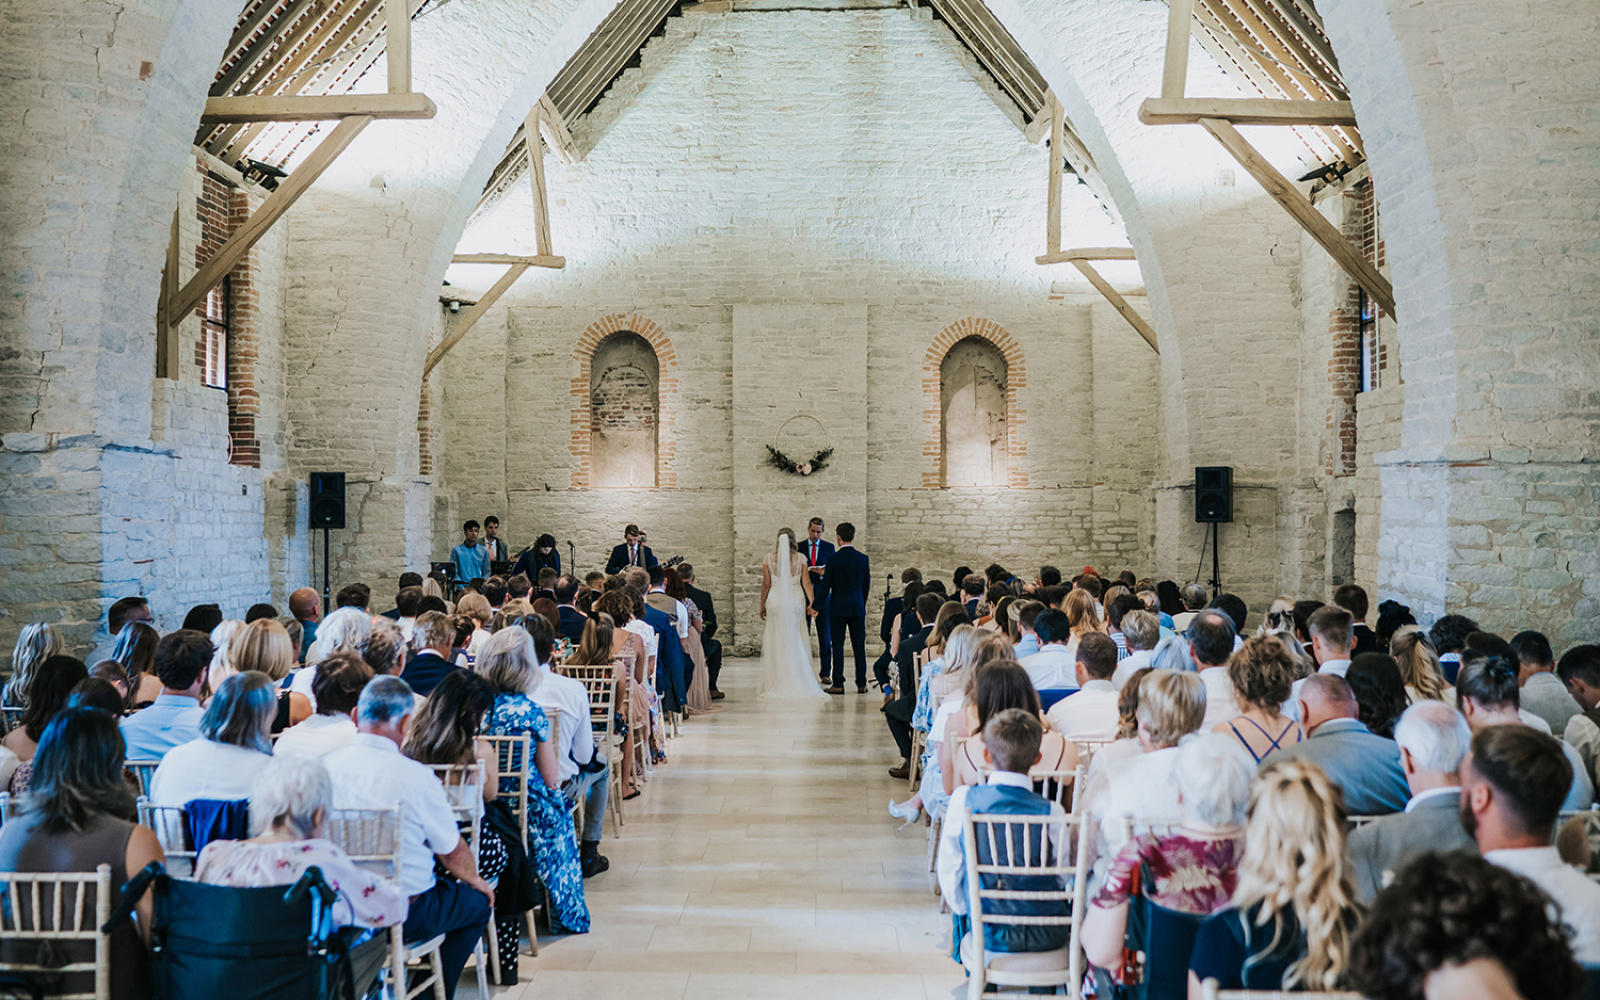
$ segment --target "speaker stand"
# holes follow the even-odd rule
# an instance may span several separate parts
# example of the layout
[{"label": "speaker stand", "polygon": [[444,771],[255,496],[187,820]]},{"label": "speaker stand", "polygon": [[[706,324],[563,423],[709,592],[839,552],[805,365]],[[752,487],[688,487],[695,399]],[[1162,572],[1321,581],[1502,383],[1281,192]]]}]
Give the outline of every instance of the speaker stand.
[{"label": "speaker stand", "polygon": [[1213,598],[1221,592],[1220,575],[1220,524],[1212,521],[1210,525],[1212,535],[1211,542],[1213,569],[1210,585]]},{"label": "speaker stand", "polygon": [[323,540],[323,614],[326,615],[330,611],[331,593],[331,581],[329,569],[329,528],[322,528]]}]

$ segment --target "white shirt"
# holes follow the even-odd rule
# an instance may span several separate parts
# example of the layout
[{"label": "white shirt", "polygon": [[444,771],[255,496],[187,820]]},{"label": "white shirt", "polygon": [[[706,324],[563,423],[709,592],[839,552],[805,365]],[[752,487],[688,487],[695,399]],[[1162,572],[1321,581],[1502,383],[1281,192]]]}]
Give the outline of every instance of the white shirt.
[{"label": "white shirt", "polygon": [[1179,751],[1175,746],[1148,752],[1110,765],[1107,769],[1107,793],[1095,811],[1098,821],[1098,858],[1105,862],[1096,864],[1097,874],[1127,841],[1126,820],[1179,823],[1182,818],[1178,800],[1178,791],[1170,777]]},{"label": "white shirt", "polygon": [[576,776],[580,766],[592,760],[595,750],[589,698],[586,687],[581,681],[554,673],[546,666],[541,666],[542,679],[530,697],[547,713],[556,712],[562,717],[559,726],[560,745],[556,747],[559,781],[564,783]]},{"label": "white shirt", "polygon": [[1151,665],[1153,650],[1131,650],[1128,656],[1119,661],[1111,681],[1114,688],[1120,692],[1134,673]]},{"label": "white shirt", "polygon": [[330,713],[314,715],[297,724],[286,729],[280,734],[274,745],[274,755],[316,758],[346,746],[357,732],[356,725],[350,716]]},{"label": "white shirt", "polygon": [[1197,611],[1184,611],[1172,616],[1172,627],[1174,631],[1181,634],[1185,631],[1189,623],[1199,612]]},{"label": "white shirt", "polygon": [[403,756],[394,742],[381,735],[357,732],[348,745],[322,758],[332,780],[333,806],[340,809],[391,809],[398,805],[402,807],[402,844],[398,868],[400,887],[410,896],[430,890],[435,882],[433,872],[435,855],[446,855],[461,842],[454,813],[441,784],[430,768]]},{"label": "white shirt", "polygon": [[1108,679],[1091,679],[1077,692],[1057,702],[1046,715],[1051,727],[1068,739],[1109,740],[1115,737],[1119,719],[1118,704],[1119,694]]},{"label": "white shirt", "polygon": [[[955,913],[962,914],[968,912],[968,901],[960,882],[965,863],[962,839],[968,816],[966,798],[971,786],[963,785],[956,788],[948,803],[939,840],[936,859],[937,876],[943,899]],[[994,770],[988,777],[986,785],[1006,785],[1033,791],[1033,786],[1027,775]],[[1059,803],[1051,801],[1049,815],[1054,816],[1065,815]],[[1053,838],[1055,849],[1060,852],[1062,845],[1059,837]]]},{"label": "white shirt", "polygon": [[148,794],[153,805],[180,806],[193,799],[232,800],[248,799],[257,776],[272,760],[271,756],[256,750],[199,738],[167,751],[152,777]]},{"label": "white shirt", "polygon": [[1073,689],[1078,687],[1075,670],[1076,659],[1069,647],[1060,643],[1050,643],[1041,647],[1040,651],[1022,659],[1020,664],[1028,674],[1036,690]]},{"label": "white shirt", "polygon": [[1209,732],[1217,725],[1230,721],[1239,715],[1234,688],[1225,666],[1211,666],[1200,670],[1198,674],[1203,683],[1206,696],[1206,712],[1200,729],[1201,733]]},{"label": "white shirt", "polygon": [[[1281,713],[1297,721],[1300,720],[1298,707],[1299,697],[1307,678],[1300,678],[1293,683],[1289,699],[1281,708]],[[1324,674],[1331,674],[1344,678],[1351,664],[1349,659],[1342,660],[1331,660],[1323,662],[1317,672]]]},{"label": "white shirt", "polygon": [[1494,850],[1484,853],[1484,858],[1494,864],[1527,878],[1537,885],[1559,905],[1561,920],[1573,929],[1572,945],[1575,959],[1584,965],[1600,963],[1600,886],[1575,869],[1562,862],[1554,846],[1544,847]]},{"label": "white shirt", "polygon": [[290,692],[304,696],[310,702],[312,713],[316,713],[316,701],[312,687],[317,671],[317,665],[310,665],[294,671],[291,675]]},{"label": "white shirt", "polygon": [[1564,740],[1578,751],[1588,773],[1593,775],[1596,761],[1600,756],[1600,727],[1585,715],[1580,713],[1569,720],[1565,729]]}]

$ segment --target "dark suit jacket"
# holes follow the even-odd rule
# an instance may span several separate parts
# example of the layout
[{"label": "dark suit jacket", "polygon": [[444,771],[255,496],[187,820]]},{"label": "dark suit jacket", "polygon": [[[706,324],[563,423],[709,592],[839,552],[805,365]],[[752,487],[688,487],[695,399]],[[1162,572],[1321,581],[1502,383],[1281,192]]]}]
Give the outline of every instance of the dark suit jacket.
[{"label": "dark suit jacket", "polygon": [[676,622],[673,617],[647,604],[644,619],[655,631],[658,637],[658,658],[656,682],[665,707],[676,712],[683,704],[687,689],[683,649],[677,633]]},{"label": "dark suit jacket", "polygon": [[[825,614],[828,607],[828,596],[824,585],[825,575],[810,575],[813,592],[812,607]],[[836,551],[834,544],[823,540],[818,540],[817,566],[825,568]],[[797,542],[797,552],[805,563],[809,567],[812,542],[807,538]],[[809,575],[809,569],[805,570]]]},{"label": "dark suit jacket", "polygon": [[828,613],[835,617],[865,616],[867,598],[870,585],[870,565],[868,557],[850,545],[837,550],[829,561],[822,579],[822,588],[826,594]]},{"label": "dark suit jacket", "polygon": [[708,640],[714,638],[717,628],[717,621],[713,606],[711,594],[690,584],[686,583],[685,588],[687,595],[702,615],[702,637]]},{"label": "dark suit jacket", "polygon": [[[615,546],[607,563],[606,570],[607,574],[614,574],[629,567],[629,546],[624,543]],[[657,566],[658,562],[649,546],[641,545],[640,550],[641,563],[644,568],[649,568]]]},{"label": "dark suit jacket", "polygon": [[559,622],[558,635],[567,638],[575,644],[580,643],[587,621],[585,616],[574,608],[565,606],[558,606]]},{"label": "dark suit jacket", "polygon": [[909,722],[914,712],[918,693],[914,688],[913,681],[916,656],[925,648],[927,639],[932,631],[932,625],[922,627],[900,642],[897,661],[896,699],[883,709],[887,715]]},{"label": "dark suit jacket", "polygon": [[536,585],[540,571],[547,566],[553,567],[559,574],[561,570],[561,558],[558,549],[554,549],[546,556],[541,556],[536,549],[530,547],[519,555],[512,569],[512,575],[520,573],[528,577],[531,582]]},{"label": "dark suit jacket", "polygon": [[458,669],[453,663],[430,650],[423,650],[410,660],[402,672],[401,677],[412,689],[414,693],[426,697],[452,671]]},{"label": "dark suit jacket", "polygon": [[971,598],[964,600],[963,606],[969,618],[976,617],[976,610],[982,598]]},{"label": "dark suit jacket", "polygon": [[885,644],[890,643],[895,616],[900,614],[903,603],[903,596],[891,596],[886,601],[883,616],[880,626],[880,638]]},{"label": "dark suit jacket", "polygon": [[1410,811],[1387,816],[1363,825],[1349,836],[1348,848],[1353,864],[1358,901],[1369,904],[1384,887],[1384,874],[1398,872],[1417,856],[1427,851],[1467,850],[1476,853],[1478,847],[1461,825],[1459,814],[1460,790],[1453,790],[1447,794],[1441,791],[1415,803]]},{"label": "dark suit jacket", "polygon": [[1352,657],[1367,652],[1384,652],[1380,648],[1377,638],[1373,630],[1364,623],[1358,622],[1353,625],[1353,644],[1351,652]]},{"label": "dark suit jacket", "polygon": [[384,617],[397,622],[401,616],[398,608],[393,608],[382,613],[382,617]]}]

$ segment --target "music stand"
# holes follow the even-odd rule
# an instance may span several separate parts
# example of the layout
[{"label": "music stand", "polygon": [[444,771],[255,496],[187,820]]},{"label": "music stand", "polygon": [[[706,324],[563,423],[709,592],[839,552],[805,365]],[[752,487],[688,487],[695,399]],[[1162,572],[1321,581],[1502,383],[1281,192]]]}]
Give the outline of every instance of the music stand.
[{"label": "music stand", "polygon": [[433,562],[429,564],[431,572],[439,573],[445,577],[447,598],[454,600],[458,586],[454,562],[445,562]]},{"label": "music stand", "polygon": [[507,577],[511,575],[511,571],[513,564],[511,560],[491,560],[491,575],[496,576]]}]

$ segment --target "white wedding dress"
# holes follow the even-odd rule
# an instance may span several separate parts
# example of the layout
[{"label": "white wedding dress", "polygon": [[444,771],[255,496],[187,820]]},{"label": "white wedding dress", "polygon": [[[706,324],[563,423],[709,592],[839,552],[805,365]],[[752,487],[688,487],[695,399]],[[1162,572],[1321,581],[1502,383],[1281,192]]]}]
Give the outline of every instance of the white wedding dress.
[{"label": "white wedding dress", "polygon": [[804,569],[795,551],[792,536],[782,532],[778,537],[775,552],[766,562],[772,579],[766,605],[767,613],[762,647],[760,697],[794,702],[831,700],[819,685],[812,666],[811,646],[805,624],[806,604],[800,574]]}]

